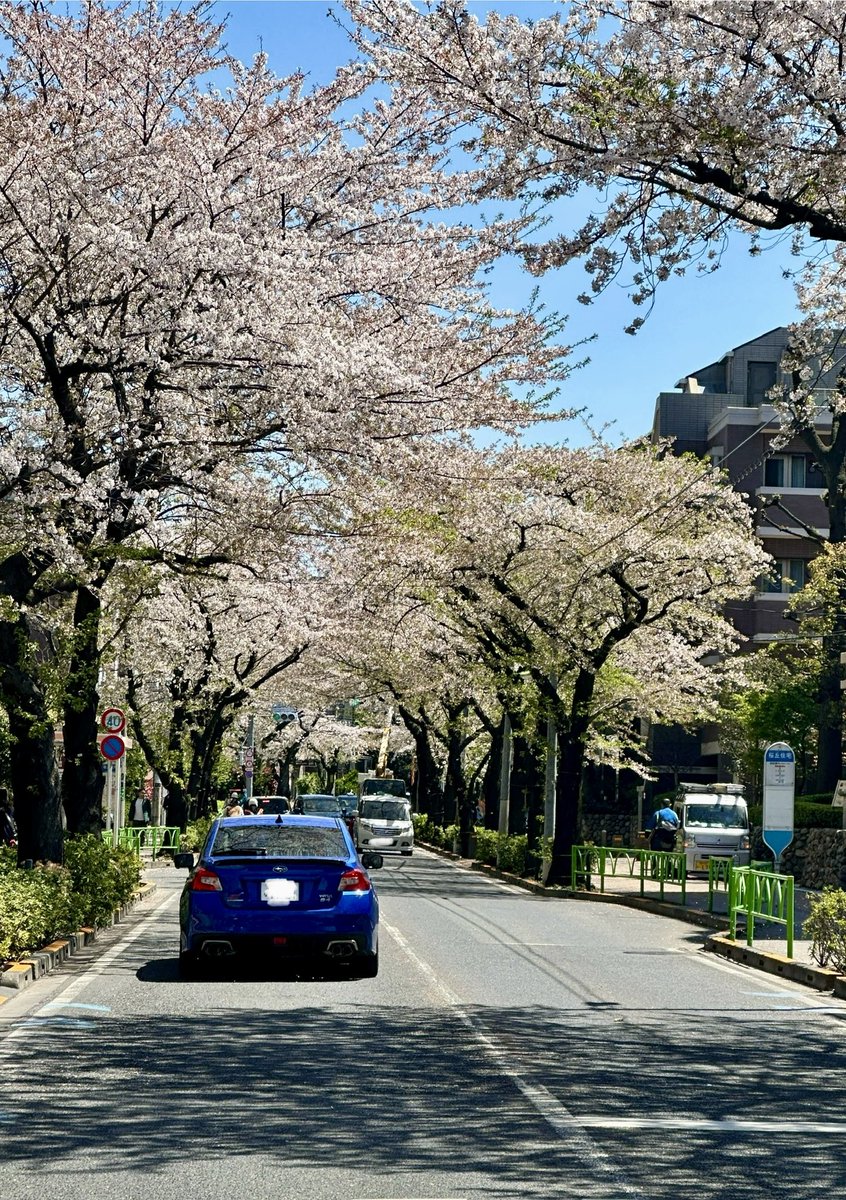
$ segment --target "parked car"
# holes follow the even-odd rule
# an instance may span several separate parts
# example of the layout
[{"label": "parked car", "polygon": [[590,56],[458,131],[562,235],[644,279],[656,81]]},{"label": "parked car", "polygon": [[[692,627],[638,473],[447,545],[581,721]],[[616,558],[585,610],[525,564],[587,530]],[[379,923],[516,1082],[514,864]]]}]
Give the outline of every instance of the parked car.
[{"label": "parked car", "polygon": [[336,797],[341,808],[343,818],[351,835],[355,838],[355,823],[358,811],[360,801],[358,796],[353,793],[343,793]]},{"label": "parked car", "polygon": [[255,796],[251,798],[257,801],[260,810],[266,815],[276,815],[282,813],[286,813],[291,811],[291,802],[287,797],[273,795],[275,796]]},{"label": "parked car", "polygon": [[357,846],[362,849],[397,849],[406,857],[413,853],[414,833],[409,801],[388,795],[362,797],[355,825]]},{"label": "parked car", "polygon": [[680,840],[685,853],[687,873],[695,875],[708,872],[710,858],[728,859],[736,866],[748,866],[750,862],[750,830],[748,813],[743,786],[725,783],[705,784],[682,783],[679,788],[674,807],[680,819]]},{"label": "parked car", "polygon": [[250,952],[282,958],[308,958],[349,967],[356,977],[375,977],[378,972],[378,898],[367,871],[383,866],[381,854],[358,854],[343,821],[331,816],[261,816],[219,818],[213,825],[195,866],[193,854],[175,855],[175,866],[191,868],[180,899],[180,969],[188,977],[204,964]]},{"label": "parked car", "polygon": [[342,809],[337,797],[327,794],[303,794],[296,797],[293,802],[293,812],[303,814],[317,814],[337,816],[342,816]]}]

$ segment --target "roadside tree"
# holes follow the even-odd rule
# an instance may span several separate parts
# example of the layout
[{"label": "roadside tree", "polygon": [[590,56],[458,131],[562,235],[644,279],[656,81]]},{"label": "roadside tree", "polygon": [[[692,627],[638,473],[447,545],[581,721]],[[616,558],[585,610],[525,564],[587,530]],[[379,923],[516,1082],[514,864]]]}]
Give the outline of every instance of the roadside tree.
[{"label": "roadside tree", "polygon": [[[483,273],[520,236],[523,221],[495,222],[483,229],[441,219],[468,196],[474,176],[439,172],[445,150],[409,98],[363,105],[373,75],[363,68],[342,69],[330,85],[305,92],[302,77],[275,78],[262,54],[246,67],[229,57],[205,6],[186,9],[91,0],[66,13],[38,2],[0,2],[0,139],[0,333],[3,338],[0,496],[26,516],[4,553],[10,621],[50,589],[69,598],[73,627],[62,712],[65,738],[64,807],[71,830],[99,829],[101,774],[95,740],[102,599],[116,565],[127,556],[169,566],[209,566],[175,561],[156,535],[176,520],[186,524],[238,508],[244,478],[256,472],[277,492],[280,520],[291,520],[291,501],[342,476],[348,463],[379,461],[388,445],[399,471],[403,440],[483,425],[512,430],[538,417],[542,401],[512,399],[509,384],[544,385],[566,373],[554,325],[537,313],[499,313],[489,305]],[[26,654],[15,656],[11,629],[0,679],[5,704],[20,731],[13,753],[44,763],[43,712],[32,720]]]},{"label": "roadside tree", "polygon": [[[575,0],[531,21],[491,10],[482,21],[462,0],[416,6],[397,0],[347,0],[359,28],[358,42],[381,72],[404,93],[416,87],[442,137],[447,129],[481,168],[474,194],[480,200],[519,198],[529,208],[588,196],[591,212],[574,228],[560,229],[568,208],[558,206],[552,237],[532,236],[520,247],[525,263],[536,274],[582,259],[591,281],[578,300],[589,305],[611,285],[628,287],[634,305],[648,311],[663,280],[716,270],[730,236],[741,235],[754,255],[778,246],[791,250],[802,322],[793,329],[792,379],[773,394],[785,435],[801,437],[823,472],[831,542],[846,541],[846,362],[842,332],[846,324],[846,198],[842,184],[846,153],[843,61],[846,43],[841,6],[831,1],[650,3],[639,0]],[[819,790],[832,788],[841,771],[842,706],[839,702],[839,655],[846,643],[829,639],[818,679]],[[634,333],[646,318],[638,314],[628,327]],[[835,598],[840,610],[846,605],[846,591]]]}]

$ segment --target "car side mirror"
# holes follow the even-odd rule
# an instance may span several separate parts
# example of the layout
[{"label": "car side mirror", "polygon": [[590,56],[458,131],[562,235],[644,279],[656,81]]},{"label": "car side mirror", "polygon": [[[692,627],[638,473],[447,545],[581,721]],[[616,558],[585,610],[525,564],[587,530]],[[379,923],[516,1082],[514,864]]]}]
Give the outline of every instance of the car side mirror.
[{"label": "car side mirror", "polygon": [[183,869],[192,870],[194,866],[194,854],[190,852],[181,852],[173,856],[174,867],[177,869]]},{"label": "car side mirror", "polygon": [[383,855],[376,852],[367,851],[361,854],[361,859],[363,866],[367,869],[378,869],[383,867],[384,861]]}]

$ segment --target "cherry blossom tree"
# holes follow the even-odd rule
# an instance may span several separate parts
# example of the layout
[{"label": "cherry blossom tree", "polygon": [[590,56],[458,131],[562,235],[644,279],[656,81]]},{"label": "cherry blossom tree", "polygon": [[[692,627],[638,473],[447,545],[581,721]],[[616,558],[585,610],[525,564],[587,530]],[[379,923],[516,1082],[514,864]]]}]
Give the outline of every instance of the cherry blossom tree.
[{"label": "cherry blossom tree", "polygon": [[[280,520],[310,522],[291,502],[336,487],[350,464],[380,463],[389,447],[394,470],[419,464],[420,438],[485,426],[513,430],[542,416],[544,387],[567,374],[556,325],[538,312],[498,312],[488,301],[483,273],[521,235],[523,220],[493,222],[483,228],[442,219],[473,191],[474,173],[439,170],[446,151],[408,95],[364,104],[373,72],[358,66],[341,69],[330,85],[306,91],[302,77],[275,78],[262,54],[246,67],[227,55],[207,4],[188,8],[90,0],[67,13],[40,2],[0,3],[0,140],[0,335],[3,345],[0,426],[0,495],[21,513],[13,550],[28,560],[8,596],[18,610],[31,603],[33,566],[69,594],[74,627],[63,712],[66,753],[64,800],[71,829],[94,829],[99,823],[100,771],[96,748],[97,663],[103,596],[116,565],[127,556],[173,567],[183,549],[161,544],[161,529],[237,510],[245,479],[256,472],[277,494]],[[12,660],[1,674],[7,707],[20,702],[9,681],[23,664]],[[18,747],[24,759],[36,752],[36,732]],[[515,399],[514,382],[539,390]]]},{"label": "cherry blossom tree", "polygon": [[[584,0],[550,7],[549,16],[530,21],[492,11],[482,20],[461,0],[415,6],[397,0],[349,0],[348,7],[360,26],[358,39],[380,71],[404,92],[416,87],[441,133],[447,128],[482,169],[475,195],[481,199],[518,197],[529,206],[589,197],[590,213],[574,228],[560,228],[569,208],[558,206],[552,236],[524,240],[521,250],[528,268],[537,273],[582,259],[591,281],[578,300],[592,304],[612,283],[627,286],[635,306],[649,309],[663,280],[718,269],[729,236],[741,234],[754,255],[778,246],[792,252],[801,320],[793,329],[792,383],[773,395],[785,435],[800,437],[814,456],[825,478],[831,542],[846,540],[846,376],[841,332],[846,324],[846,202],[843,187],[846,107],[842,66],[846,45],[842,8],[829,0],[792,0],[778,4],[749,0],[657,4],[642,0]],[[831,789],[841,772],[842,715],[839,656],[846,642],[831,638],[820,680],[820,755],[818,788]],[[628,328],[634,333],[646,318],[638,314]]]},{"label": "cherry blossom tree", "polygon": [[[533,689],[538,714],[555,722],[559,740],[555,841],[551,879],[568,879],[569,848],[578,836],[581,777],[586,758],[645,766],[631,731],[635,717],[689,722],[715,710],[724,668],[717,664],[737,645],[737,634],[721,614],[726,601],[748,594],[768,560],[752,535],[751,512],[713,468],[642,444],[618,450],[599,445],[581,450],[515,447],[485,454],[457,448],[443,454],[438,468],[437,494],[392,493],[385,483],[381,509],[395,533],[370,555],[371,590],[411,613],[426,605],[429,619],[467,646],[502,708],[525,726],[528,741],[537,735],[525,725],[523,691]],[[465,700],[473,696],[473,679],[462,660],[454,673],[463,679]]]}]

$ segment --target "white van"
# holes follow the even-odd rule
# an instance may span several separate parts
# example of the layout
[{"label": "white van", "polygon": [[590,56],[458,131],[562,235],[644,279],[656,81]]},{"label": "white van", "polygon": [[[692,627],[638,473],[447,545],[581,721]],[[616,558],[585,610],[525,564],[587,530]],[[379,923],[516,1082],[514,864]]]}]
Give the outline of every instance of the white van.
[{"label": "white van", "polygon": [[731,784],[681,784],[674,805],[681,824],[681,837],[686,857],[687,873],[708,873],[710,858],[730,859],[735,866],[748,866],[750,862],[750,834],[748,812],[742,786]]}]

